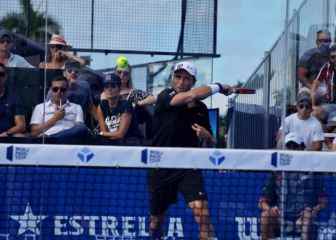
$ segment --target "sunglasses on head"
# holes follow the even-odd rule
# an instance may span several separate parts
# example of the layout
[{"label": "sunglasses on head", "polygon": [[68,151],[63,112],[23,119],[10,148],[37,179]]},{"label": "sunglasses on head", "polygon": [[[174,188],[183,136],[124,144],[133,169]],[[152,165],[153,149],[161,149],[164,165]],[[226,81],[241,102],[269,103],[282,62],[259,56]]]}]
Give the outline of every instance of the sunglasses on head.
[{"label": "sunglasses on head", "polygon": [[62,94],[63,93],[68,89],[64,87],[52,87],[52,91],[55,93],[57,93],[59,90]]},{"label": "sunglasses on head", "polygon": [[303,108],[307,109],[311,109],[312,105],[311,107],[311,104],[304,103],[300,103],[298,106],[299,109],[305,109]]}]

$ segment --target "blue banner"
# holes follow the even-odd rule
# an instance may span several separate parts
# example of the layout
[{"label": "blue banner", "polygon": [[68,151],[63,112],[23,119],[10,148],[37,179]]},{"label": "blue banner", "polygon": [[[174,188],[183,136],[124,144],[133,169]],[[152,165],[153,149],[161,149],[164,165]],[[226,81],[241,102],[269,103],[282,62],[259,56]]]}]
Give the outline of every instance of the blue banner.
[{"label": "blue banner", "polygon": [[[148,239],[148,230],[149,214],[146,169],[97,168],[69,167],[44,167],[36,166],[16,167],[1,166],[0,171],[0,192],[1,196],[0,213],[0,239],[71,239],[75,240],[94,239]],[[259,223],[260,211],[258,207],[258,200],[268,174],[259,172],[247,172],[207,170],[203,172],[208,195],[212,222],[215,228],[218,239],[259,239]],[[169,210],[165,226],[165,239],[198,239],[198,230],[190,211],[181,197],[179,202]],[[332,239],[336,238],[335,196],[332,191],[328,191],[329,204],[328,208],[324,210],[316,223],[321,239]],[[327,189],[333,189],[335,182],[332,176],[326,176]]]}]

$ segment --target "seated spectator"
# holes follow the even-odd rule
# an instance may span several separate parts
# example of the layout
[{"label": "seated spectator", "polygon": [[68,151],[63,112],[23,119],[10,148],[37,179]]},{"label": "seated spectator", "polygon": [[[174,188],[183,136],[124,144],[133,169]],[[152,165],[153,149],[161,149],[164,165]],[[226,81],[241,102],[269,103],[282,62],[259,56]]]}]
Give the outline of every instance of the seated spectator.
[{"label": "seated spectator", "polygon": [[[152,122],[151,124],[152,119],[151,112],[154,110],[149,107],[156,102],[156,97],[144,91],[134,88],[133,85],[131,75],[131,67],[126,57],[121,56],[117,58],[115,69],[115,74],[119,76],[121,80],[121,84],[120,93],[121,99],[128,101],[134,109],[132,120],[132,126],[136,126],[134,130],[140,138],[146,138],[148,141],[151,137],[152,130],[151,129]],[[101,95],[101,99],[106,99],[104,91]]]},{"label": "seated spectator", "polygon": [[311,91],[312,102],[314,109],[314,115],[323,122],[325,122],[328,116],[331,112],[336,111],[335,96],[335,89],[334,82],[336,66],[336,44],[330,48],[329,57],[329,61],[323,65],[313,83]]},{"label": "seated spectator", "polygon": [[324,139],[324,136],[321,124],[315,117],[311,115],[312,111],[312,101],[309,94],[303,93],[299,94],[297,98],[296,109],[297,107],[297,113],[294,113],[285,118],[284,122],[279,131],[278,141],[278,145],[282,143],[285,136],[289,133],[295,133],[299,135],[303,139],[306,150],[319,151],[322,149],[322,143]]},{"label": "seated spectator", "polygon": [[66,98],[68,87],[68,80],[62,76],[54,78],[51,82],[51,99],[43,103],[39,104],[34,108],[31,119],[31,136],[40,137],[44,135],[51,138],[57,143],[70,143],[78,141],[88,136],[88,130],[84,124],[82,106],[71,102]]},{"label": "seated spectator", "polygon": [[[68,81],[67,99],[71,102],[80,105],[83,111],[84,119],[87,124],[91,124],[90,119],[97,120],[96,113],[96,107],[93,102],[93,96],[88,82],[84,80],[81,80],[77,77],[79,76],[80,68],[81,67],[79,63],[74,61],[67,61],[65,64],[65,68],[63,74]],[[47,100],[51,99],[52,93],[50,89],[47,96]]]},{"label": "seated spectator", "polygon": [[102,100],[97,110],[97,114],[100,131],[100,135],[106,140],[105,143],[116,144],[120,144],[125,142],[126,138],[132,136],[132,125],[131,127],[132,119],[132,107],[128,101],[121,99],[120,92],[121,80],[118,75],[112,73],[106,76],[104,83],[104,94],[107,100]]},{"label": "seated spectator", "polygon": [[[133,88],[133,85],[131,77],[131,66],[130,66],[127,58],[123,56],[119,56],[116,62],[115,73],[115,74],[119,76],[121,80],[121,84],[120,93],[121,99],[129,101],[133,106],[138,105],[136,104],[143,105],[148,105],[153,104],[156,102],[156,98],[153,96],[141,90]],[[105,99],[105,96],[103,92],[100,99]],[[142,102],[142,101],[147,98],[146,102]]]},{"label": "seated spectator", "polygon": [[22,104],[18,100],[14,93],[10,93],[8,88],[6,86],[7,74],[7,70],[4,64],[0,63],[0,137],[22,136],[25,131],[25,119],[24,115],[25,113]]},{"label": "seated spectator", "polygon": [[316,33],[316,47],[308,50],[302,56],[299,61],[298,68],[298,78],[300,82],[300,88],[299,92],[304,91],[310,92],[312,87],[312,83],[318,74],[322,66],[328,61],[329,47],[331,42],[331,38],[329,30],[321,30]]},{"label": "seated spectator", "polygon": [[85,65],[85,60],[77,56],[76,56],[69,52],[70,47],[65,40],[63,36],[59,35],[53,34],[50,41],[48,45],[49,49],[48,50],[47,63],[43,62],[39,64],[40,69],[41,68],[52,69],[64,69],[66,61],[70,60],[78,62],[81,66]]},{"label": "seated spectator", "polygon": [[11,33],[5,30],[0,30],[0,63],[1,63],[7,67],[12,67],[29,68],[33,68],[33,66],[29,63],[22,57],[18,55],[14,54],[10,52],[13,46],[13,37]]},{"label": "seated spectator", "polygon": [[[281,211],[283,211],[285,235],[300,235],[302,239],[316,239],[316,229],[314,229],[314,220],[322,209],[326,207],[328,201],[324,189],[322,176],[317,173],[305,172],[299,173],[291,172],[284,175],[280,172],[276,172],[271,175],[262,191],[262,195],[259,200],[259,207],[261,210],[261,240],[267,240],[274,239],[280,236],[280,221]],[[294,133],[290,133],[286,135],[285,140],[286,148],[290,150],[304,150],[304,140]],[[287,186],[285,195],[282,203],[281,194],[283,183]],[[284,205],[284,209],[280,208]]]}]

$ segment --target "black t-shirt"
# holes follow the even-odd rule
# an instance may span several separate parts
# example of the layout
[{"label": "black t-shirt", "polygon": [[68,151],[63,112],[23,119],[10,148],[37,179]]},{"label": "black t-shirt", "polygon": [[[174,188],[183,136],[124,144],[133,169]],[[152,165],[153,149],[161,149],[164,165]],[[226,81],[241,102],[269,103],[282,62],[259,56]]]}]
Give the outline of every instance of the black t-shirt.
[{"label": "black t-shirt", "polygon": [[[120,125],[121,115],[124,113],[133,113],[133,110],[131,105],[128,101],[124,100],[119,101],[117,106],[113,108],[110,108],[107,100],[102,100],[100,104],[101,109],[103,113],[105,121],[105,123],[109,131],[112,132],[116,131],[119,127]],[[136,136],[136,125],[135,127],[132,120],[131,124],[127,132],[126,137]]]},{"label": "black t-shirt", "polygon": [[177,93],[171,87],[162,91],[158,96],[154,114],[153,125],[153,132],[154,136],[153,141],[153,146],[168,147],[200,147],[200,142],[195,132],[192,128],[192,124],[196,123],[204,127],[210,131],[210,127],[207,107],[202,102],[198,101],[195,102],[194,106],[190,107],[188,105],[172,106],[170,104],[171,100]]},{"label": "black t-shirt", "polygon": [[12,94],[8,93],[8,89],[6,89],[4,95],[0,97],[0,133],[1,133],[9,129],[15,125],[15,116],[21,115],[25,116],[25,112],[23,106],[16,95],[13,92]]}]

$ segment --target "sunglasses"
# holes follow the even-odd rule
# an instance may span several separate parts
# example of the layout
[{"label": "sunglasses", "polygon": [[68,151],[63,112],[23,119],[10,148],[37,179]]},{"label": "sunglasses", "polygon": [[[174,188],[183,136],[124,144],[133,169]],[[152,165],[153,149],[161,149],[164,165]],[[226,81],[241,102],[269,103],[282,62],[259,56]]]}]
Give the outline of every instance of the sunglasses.
[{"label": "sunglasses", "polygon": [[115,72],[119,75],[121,75],[128,76],[129,74],[129,72],[127,71],[123,71],[119,70]]},{"label": "sunglasses", "polygon": [[6,73],[2,71],[0,71],[0,77],[2,77],[6,76]]},{"label": "sunglasses", "polygon": [[319,42],[327,43],[331,43],[331,39],[318,39]]},{"label": "sunglasses", "polygon": [[74,68],[68,68],[66,71],[69,73],[77,73],[80,71],[78,69]]},{"label": "sunglasses", "polygon": [[308,110],[311,109],[312,106],[309,104],[300,103],[298,106],[299,109],[304,109],[304,108]]},{"label": "sunglasses", "polygon": [[11,40],[7,38],[3,38],[5,39],[0,39],[0,43],[2,44],[6,42],[7,43],[9,43],[7,44],[11,43]]},{"label": "sunglasses", "polygon": [[57,93],[59,91],[62,93],[66,92],[67,88],[63,87],[52,87],[52,91],[55,93]]},{"label": "sunglasses", "polygon": [[65,46],[61,45],[51,45],[50,48],[55,48],[53,49],[61,50],[65,49]]},{"label": "sunglasses", "polygon": [[114,83],[106,83],[105,85],[104,83],[104,88],[115,88],[119,87],[119,85]]}]

